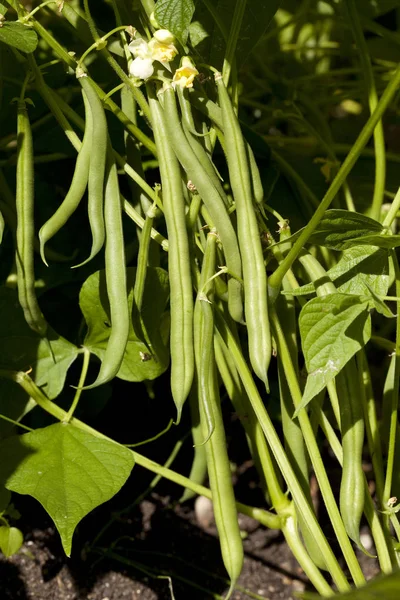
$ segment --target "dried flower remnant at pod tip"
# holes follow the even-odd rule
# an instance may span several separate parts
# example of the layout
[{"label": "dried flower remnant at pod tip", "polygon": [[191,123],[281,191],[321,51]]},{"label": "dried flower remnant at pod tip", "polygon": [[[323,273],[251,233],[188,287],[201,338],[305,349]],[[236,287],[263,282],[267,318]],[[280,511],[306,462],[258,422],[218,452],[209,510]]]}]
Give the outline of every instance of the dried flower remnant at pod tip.
[{"label": "dried flower remnant at pod tip", "polygon": [[173,87],[179,86],[183,88],[189,88],[193,87],[193,82],[195,78],[199,73],[189,57],[183,57],[181,64],[181,67],[176,70],[173,79],[172,83]]},{"label": "dried flower remnant at pod tip", "polygon": [[168,63],[172,61],[179,52],[173,43],[174,37],[172,33],[163,29],[156,32],[151,40],[147,42],[142,38],[135,39],[129,44],[129,48],[135,58],[130,66],[130,74],[135,77],[145,80],[152,76],[154,72],[153,62],[156,61],[169,68]]}]

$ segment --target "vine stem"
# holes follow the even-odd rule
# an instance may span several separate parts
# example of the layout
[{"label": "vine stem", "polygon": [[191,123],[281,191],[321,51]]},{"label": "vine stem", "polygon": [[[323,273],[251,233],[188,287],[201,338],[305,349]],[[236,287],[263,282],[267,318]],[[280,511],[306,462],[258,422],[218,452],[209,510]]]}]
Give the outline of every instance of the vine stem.
[{"label": "vine stem", "polygon": [[[378,96],[368,47],[364,35],[355,0],[347,0],[347,2],[343,2],[344,12],[348,17],[355,41],[359,51],[362,73],[364,77],[365,84],[371,115],[377,107],[378,101]],[[381,209],[384,197],[386,170],[385,143],[382,118],[377,122],[374,132],[375,164],[375,181],[373,198],[370,210],[370,216],[379,221],[381,217]]]},{"label": "vine stem", "polygon": [[379,101],[377,106],[360,133],[356,141],[331,184],[319,206],[307,225],[300,235],[283,261],[269,278],[268,284],[270,301],[275,302],[280,290],[283,278],[288,270],[296,259],[323,217],[326,211],[337,194],[371,136],[377,124],[382,117],[394,96],[397,92],[400,84],[400,64],[399,64],[392,78]]},{"label": "vine stem", "polygon": [[[35,402],[43,409],[61,422],[65,421],[67,412],[47,398],[42,391],[29,376],[28,374],[22,371],[12,371],[0,369],[0,376],[13,381],[20,385]],[[131,451],[134,457],[135,463],[140,465],[152,472],[156,473],[185,488],[191,489],[197,494],[212,499],[211,491],[207,488],[199,484],[193,482],[188,478],[175,472],[132,450]],[[281,529],[282,525],[282,518],[264,509],[250,506],[237,502],[236,504],[238,512],[251,517],[270,529]],[[72,417],[70,424],[93,435],[98,438],[105,439],[119,445],[115,440],[106,436],[78,419]]]},{"label": "vine stem", "polygon": [[222,77],[225,87],[227,87],[231,73],[233,63],[240,30],[244,15],[247,3],[247,0],[237,0],[235,6],[232,22],[229,31],[229,36],[227,40],[227,44],[223,64]]}]

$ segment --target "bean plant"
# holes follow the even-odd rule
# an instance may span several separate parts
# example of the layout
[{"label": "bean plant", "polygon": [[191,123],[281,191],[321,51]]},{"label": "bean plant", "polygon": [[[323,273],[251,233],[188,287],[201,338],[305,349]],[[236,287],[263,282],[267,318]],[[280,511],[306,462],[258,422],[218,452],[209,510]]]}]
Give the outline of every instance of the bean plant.
[{"label": "bean plant", "polygon": [[[152,488],[163,477],[182,487],[182,503],[200,494],[212,500],[223,563],[230,581],[227,599],[238,584],[244,557],[238,512],[253,517],[264,527],[279,530],[318,596],[398,598],[400,530],[398,518],[400,428],[397,415],[400,372],[400,277],[397,224],[400,198],[396,142],[390,146],[389,130],[398,131],[399,65],[398,0],[157,0],[47,0],[43,2],[0,1],[0,225],[1,251],[0,324],[0,548],[7,557],[19,550],[24,539],[15,525],[10,492],[29,494],[41,503],[57,526],[65,554],[70,557],[74,530],[84,516],[116,494],[139,465],[155,474]],[[182,474],[173,468],[174,452],[163,466],[75,416],[89,396],[104,404],[104,389],[112,390],[117,378],[154,394],[154,382],[167,372],[170,385],[172,430],[190,419],[193,454],[191,473]],[[234,490],[224,414],[231,411],[239,416],[262,493],[262,506],[243,505]],[[382,576],[367,584],[357,550],[378,561]],[[71,304],[81,310],[52,307],[50,299],[73,282]],[[320,521],[311,494],[310,480],[315,478],[328,521]],[[337,462],[340,478],[337,490],[326,469],[329,453]],[[53,418],[39,427],[30,412],[36,407]],[[365,549],[360,525],[369,529],[374,545]],[[74,361],[82,366],[78,382],[68,372]],[[64,309],[66,325],[57,313]]]}]

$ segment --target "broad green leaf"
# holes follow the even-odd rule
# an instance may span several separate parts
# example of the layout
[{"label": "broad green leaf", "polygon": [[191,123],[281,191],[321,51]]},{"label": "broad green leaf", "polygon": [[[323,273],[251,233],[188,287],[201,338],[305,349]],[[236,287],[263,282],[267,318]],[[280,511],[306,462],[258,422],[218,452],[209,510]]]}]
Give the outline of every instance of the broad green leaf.
[{"label": "broad green leaf", "polygon": [[329,248],[340,250],[347,248],[349,243],[353,245],[359,243],[358,239],[371,234],[380,234],[384,229],[380,223],[362,214],[345,210],[334,209],[327,211],[309,240],[309,243],[325,246]]},{"label": "broad green leaf", "polygon": [[0,28],[0,41],[21,51],[26,53],[30,53],[34,52],[38,44],[38,40],[36,32],[28,26],[18,22],[4,22]]},{"label": "broad green leaf", "polygon": [[[0,313],[2,317],[0,324],[0,362],[5,369],[29,371],[27,370],[32,369],[30,375],[37,385],[41,387],[47,396],[52,399],[59,395],[64,386],[67,371],[78,355],[79,351],[77,347],[58,335],[50,327],[48,332],[49,342],[41,337],[31,330],[25,321],[22,310],[19,305],[16,292],[6,287],[0,287]],[[49,347],[49,343],[55,359],[55,363]]]},{"label": "broad green leaf", "polygon": [[0,487],[0,513],[3,513],[9,504],[9,503],[11,499],[11,494],[9,490],[8,490],[4,487]]},{"label": "broad green leaf", "polygon": [[[117,376],[122,379],[129,381],[142,381],[148,379],[155,379],[165,371],[168,366],[169,358],[169,352],[162,337],[161,328],[162,320],[169,294],[168,275],[162,268],[148,268],[143,301],[142,319],[149,340],[149,344],[139,337],[137,332],[138,328],[131,323],[128,342],[122,366]],[[109,307],[103,270],[99,271],[89,277],[83,285],[80,294],[80,305],[88,326],[88,331],[85,341],[85,346],[102,361],[110,333],[110,326]],[[127,268],[128,298],[130,309],[134,309],[133,289],[136,272],[136,268]]]},{"label": "broad green leaf", "polygon": [[112,498],[125,483],[134,465],[134,459],[131,451],[111,441],[100,438],[79,429],[69,424],[58,423],[42,429],[7,439],[0,444],[0,482],[10,490],[22,494],[30,495],[40,502],[53,520],[59,532],[65,553],[70,556],[74,530],[81,519],[98,506]]},{"label": "broad green leaf", "polygon": [[351,295],[336,293],[310,300],[302,309],[299,318],[299,326],[303,349],[308,375],[301,405],[297,408],[296,413],[307,405],[340,371],[353,355],[367,343],[371,335],[371,325],[368,300]]},{"label": "broad green leaf", "polygon": [[6,7],[1,1],[0,3],[0,15],[4,16],[6,13],[8,9],[7,5]]},{"label": "broad green leaf", "polygon": [[17,527],[0,526],[0,549],[6,558],[8,558],[17,553],[20,549],[23,543],[23,534]]},{"label": "broad green leaf", "polygon": [[[389,271],[388,254],[387,250],[371,246],[353,246],[344,252],[338,263],[327,272],[327,275],[337,288],[338,291],[346,294],[361,295],[366,294],[365,285],[379,296],[386,296],[389,288]],[[315,293],[314,283],[310,283],[294,290],[289,293],[296,296],[309,295]]]},{"label": "broad green leaf", "polygon": [[[380,598],[383,600],[398,600],[399,596],[400,582],[400,571],[397,570],[396,572],[385,575],[381,575],[371,580],[363,586],[349,592],[336,594],[331,597],[340,600],[376,600]],[[320,600],[321,596],[314,593],[306,592],[301,594],[301,597],[305,600]]]},{"label": "broad green leaf", "polygon": [[[372,236],[379,240],[389,237],[393,238],[398,236],[384,236],[380,234],[387,232],[380,223],[362,214],[340,209],[333,209],[327,211],[317,227],[309,239],[308,243],[324,246],[336,250],[343,250],[355,245],[359,245],[361,240],[363,245],[378,245],[370,241],[366,241]],[[297,239],[304,229],[304,228],[295,233],[289,238],[285,242],[289,241],[293,242]],[[282,244],[279,241],[277,245]]]},{"label": "broad green leaf", "polygon": [[160,26],[172,32],[181,43],[185,45],[187,40],[190,24],[194,13],[195,7],[193,0],[158,0],[155,9],[155,17]]}]

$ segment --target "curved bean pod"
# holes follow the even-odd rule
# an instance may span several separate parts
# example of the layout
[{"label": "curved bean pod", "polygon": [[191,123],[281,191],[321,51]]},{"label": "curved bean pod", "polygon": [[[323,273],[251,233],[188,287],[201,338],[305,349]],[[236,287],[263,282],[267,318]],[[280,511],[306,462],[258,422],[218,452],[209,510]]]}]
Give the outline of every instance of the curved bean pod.
[{"label": "curved bean pod", "polygon": [[187,174],[188,178],[193,182],[205,205],[217,230],[223,247],[228,270],[236,276],[228,279],[228,306],[233,319],[243,323],[242,288],[241,284],[235,277],[241,278],[242,269],[241,258],[236,234],[223,200],[211,181],[207,172],[192,149],[181,126],[176,104],[175,92],[172,87],[167,85],[163,88],[162,93],[164,100],[164,108],[166,116],[166,123],[173,148],[178,159]]},{"label": "curved bean pod", "polygon": [[261,243],[256,216],[254,211],[252,189],[246,147],[237,118],[220,74],[216,74],[215,79],[217,84],[219,101],[221,109],[226,146],[226,153],[232,190],[235,199],[238,227],[238,237],[243,266],[245,306],[245,316],[248,333],[250,362],[257,376],[268,386],[267,372],[272,353],[271,335],[268,314],[267,289],[267,280]]},{"label": "curved bean pod", "polygon": [[347,534],[364,551],[360,538],[360,523],[364,509],[365,495],[365,478],[362,466],[362,453],[364,441],[364,419],[361,401],[357,384],[359,379],[354,357],[336,377],[336,382],[340,406],[340,413],[342,437],[343,459],[343,467],[340,488],[340,510]]},{"label": "curved bean pod", "polygon": [[94,388],[111,380],[117,375],[122,363],[128,339],[131,316],[128,303],[124,241],[122,221],[122,208],[117,169],[112,148],[109,140],[107,152],[105,198],[104,212],[106,233],[105,258],[105,271],[107,291],[110,306],[111,326],[111,331],[99,373],[95,382],[84,389]]},{"label": "curved bean pod", "polygon": [[17,151],[16,207],[17,217],[16,242],[16,260],[18,287],[18,298],[24,313],[24,317],[30,328],[42,336],[46,335],[47,324],[40,309],[35,292],[34,249],[34,171],[32,134],[25,100],[18,100]]},{"label": "curved bean pod", "polygon": [[88,115],[92,122],[92,126],[90,160],[88,178],[88,214],[92,237],[92,246],[90,254],[88,258],[75,267],[84,265],[92,259],[102,248],[105,242],[104,203],[104,184],[107,149],[107,122],[102,102],[88,77],[84,75],[78,78],[88,102],[90,106],[90,114]]},{"label": "curved bean pod", "polygon": [[168,254],[170,286],[171,328],[170,346],[171,354],[171,391],[177,411],[177,422],[179,422],[183,405],[191,389],[194,373],[193,320],[193,299],[188,236],[186,226],[185,208],[179,164],[172,149],[167,127],[167,115],[164,115],[161,105],[154,94],[152,88],[148,86],[149,103],[152,117],[154,135],[157,148],[162,186],[162,194],[164,211],[168,234],[169,250]]},{"label": "curved bean pod", "polygon": [[[202,280],[206,284],[200,287],[194,312],[198,311],[198,317],[195,321],[195,337],[201,345],[197,358],[199,405],[201,422],[204,436],[208,438],[205,444],[208,474],[212,496],[215,519],[218,532],[222,556],[225,567],[231,580],[231,586],[226,598],[230,597],[242,569],[244,556],[233,489],[229,458],[227,452],[226,441],[221,410],[213,342],[214,334],[214,315],[212,302],[214,286],[214,281],[206,283],[215,270],[215,250],[216,242],[215,233],[209,233],[202,271]],[[212,413],[213,429],[210,436],[208,417],[206,413],[206,409]],[[207,353],[202,352],[204,348],[208,348]]]},{"label": "curved bean pod", "polygon": [[93,132],[93,121],[90,112],[90,105],[83,93],[83,98],[85,107],[86,123],[82,146],[77,157],[74,174],[72,180],[69,190],[63,201],[56,211],[41,228],[39,232],[40,252],[43,262],[47,265],[45,254],[45,245],[67,222],[78,207],[82,199],[86,189],[88,181],[90,160],[91,156],[91,143]]}]

